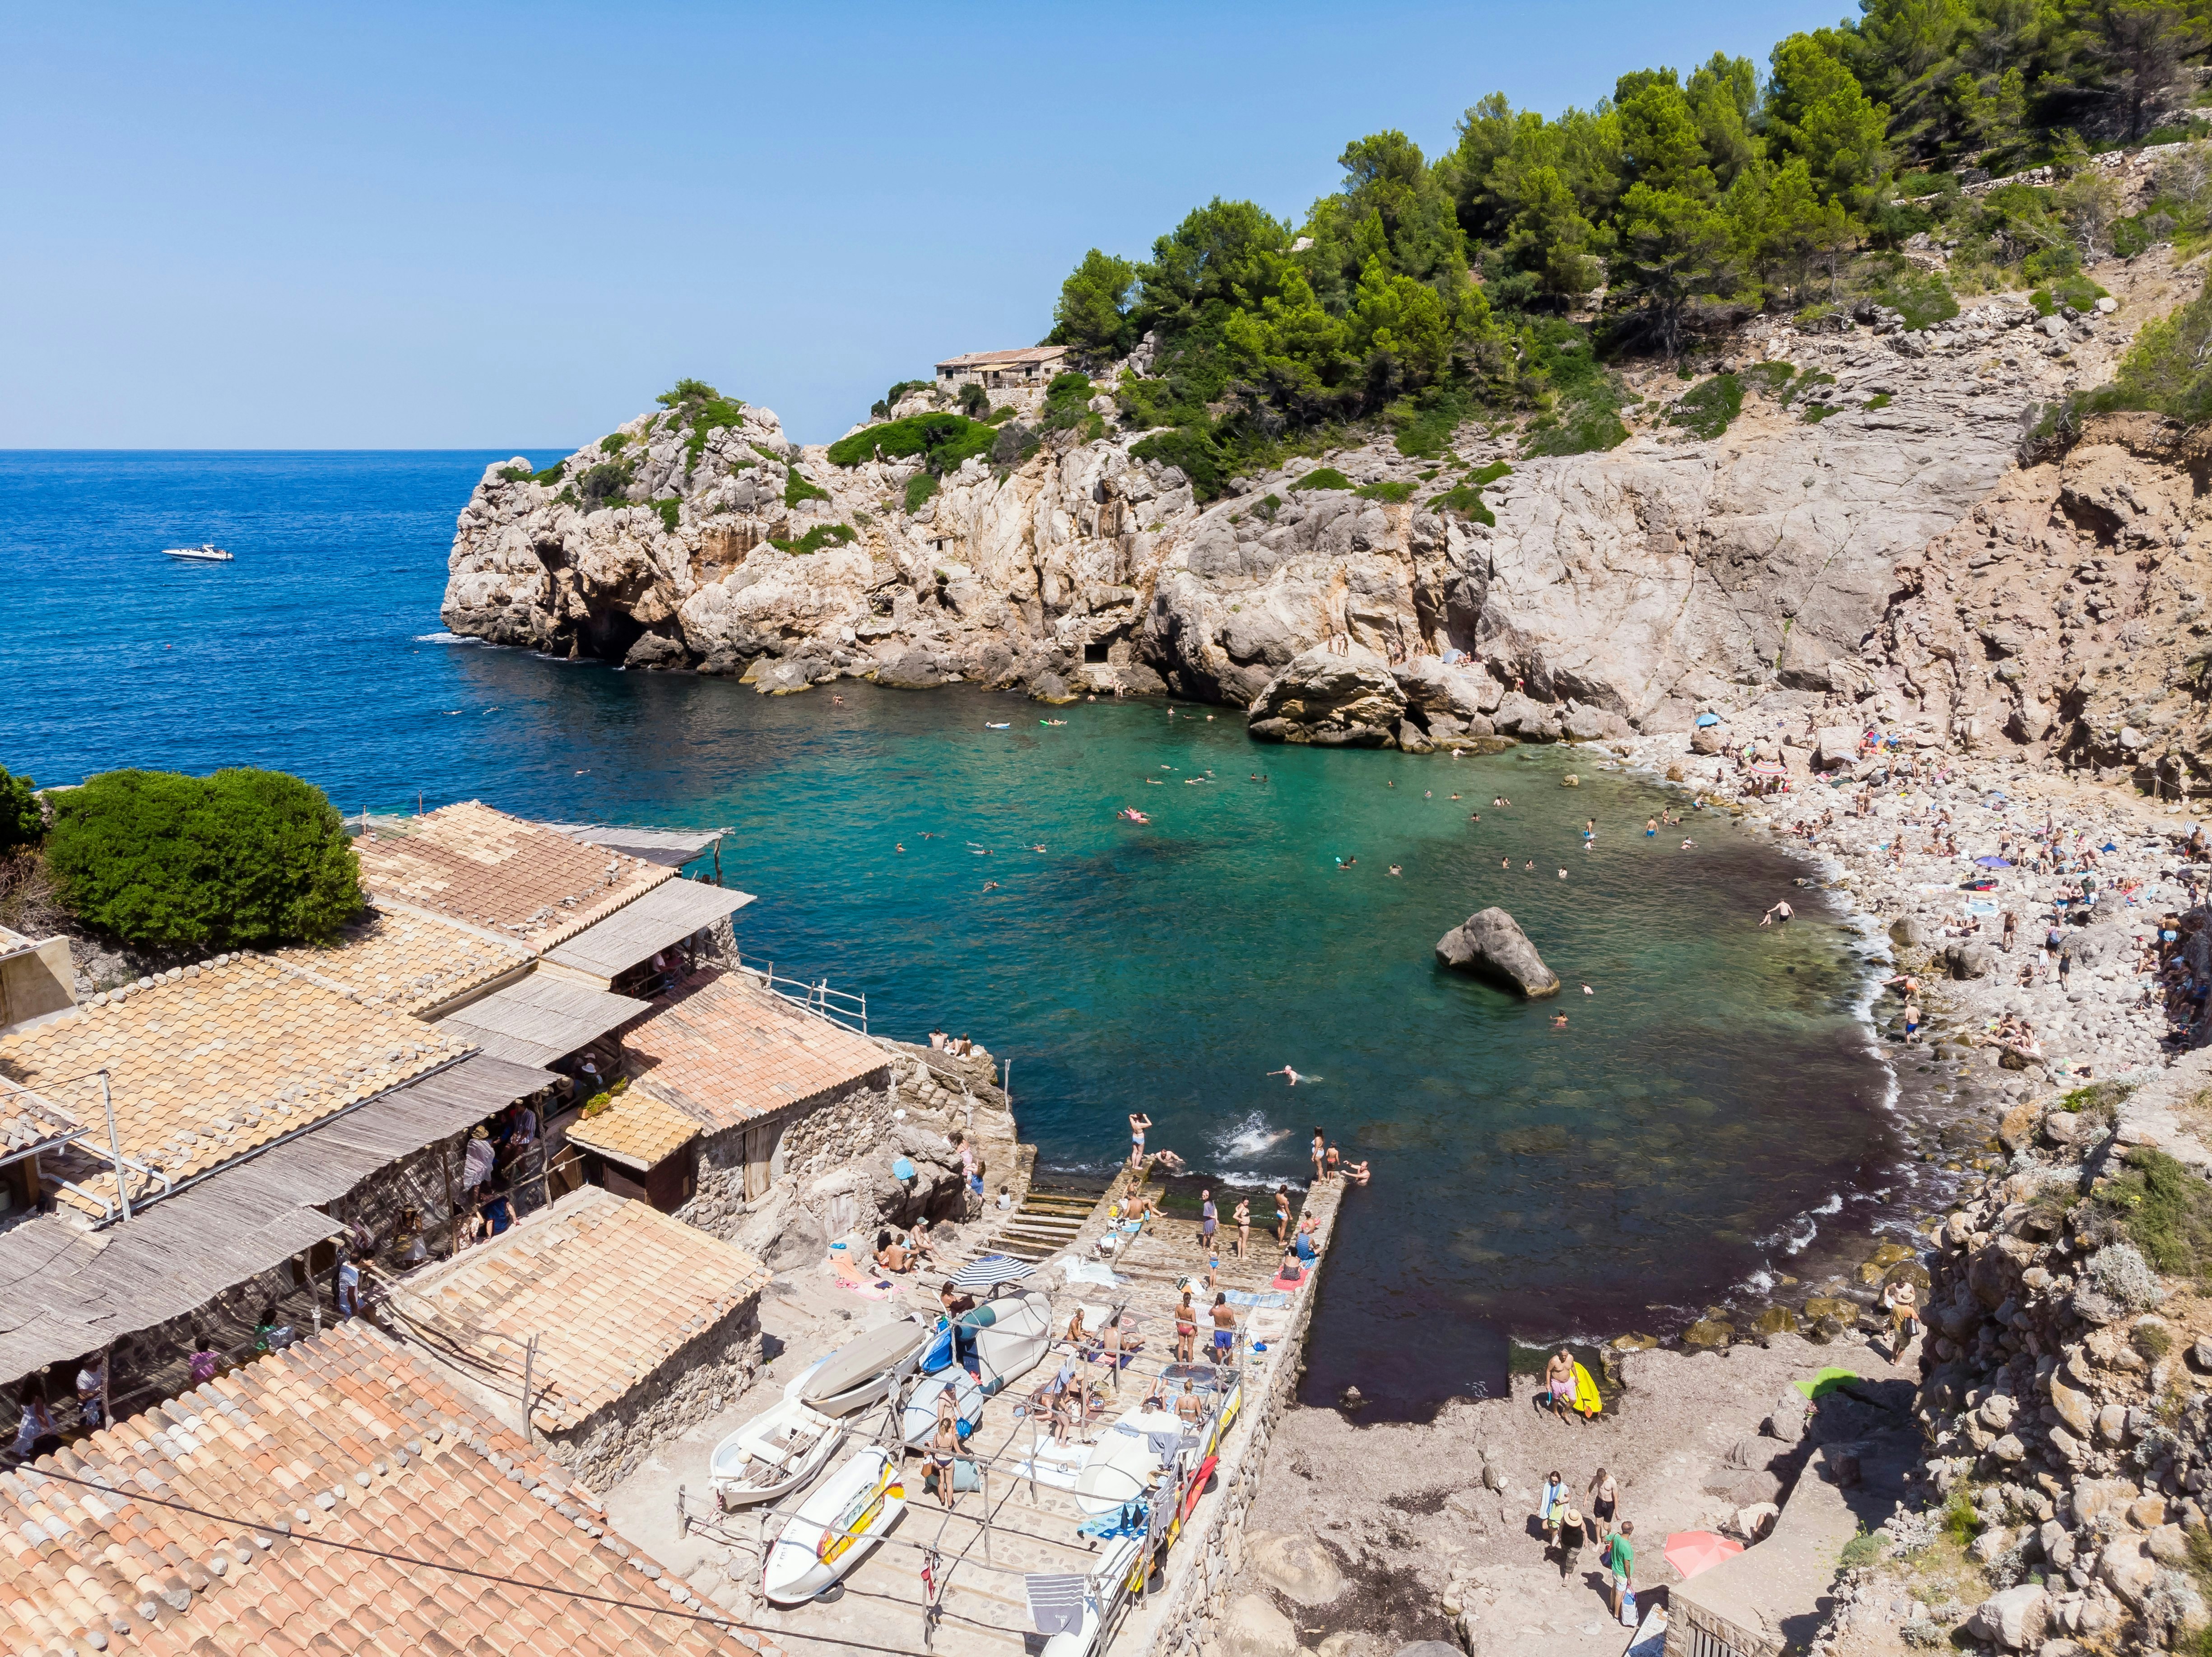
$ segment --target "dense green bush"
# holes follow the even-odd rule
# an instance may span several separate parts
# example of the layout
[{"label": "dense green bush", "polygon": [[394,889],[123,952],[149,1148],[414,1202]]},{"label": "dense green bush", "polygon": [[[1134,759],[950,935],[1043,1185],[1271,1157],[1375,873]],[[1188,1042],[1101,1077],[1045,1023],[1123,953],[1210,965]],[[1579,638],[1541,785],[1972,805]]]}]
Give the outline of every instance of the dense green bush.
[{"label": "dense green bush", "polygon": [[1415,485],[1410,481],[1382,481],[1359,486],[1352,492],[1362,498],[1389,503],[1402,503],[1410,499]]},{"label": "dense green bush", "polygon": [[811,483],[802,475],[796,466],[793,466],[787,470],[783,503],[788,509],[794,509],[807,500],[829,500],[832,498],[829,491]]},{"label": "dense green bush", "polygon": [[0,768],[0,853],[6,853],[21,846],[38,844],[45,836],[44,817],[30,777],[14,776]]},{"label": "dense green bush", "polygon": [[610,457],[616,456],[632,441],[629,434],[617,431],[599,440],[598,446],[605,454]]},{"label": "dense green bush", "polygon": [[988,413],[990,406],[988,393],[980,383],[969,382],[962,386],[958,399],[960,413],[972,419],[983,419]]},{"label": "dense green bush", "polygon": [[661,518],[665,529],[672,533],[678,530],[682,503],[680,497],[670,497],[654,500],[651,504]]},{"label": "dense green bush", "polygon": [[702,380],[678,380],[672,390],[665,391],[653,400],[669,411],[668,417],[678,429],[684,430],[684,471],[687,478],[698,465],[700,455],[706,452],[707,439],[725,427],[733,427],[744,418],[745,407],[744,399],[725,396]]},{"label": "dense green bush", "polygon": [[1512,472],[1511,466],[1498,460],[1468,474],[1451,488],[1431,497],[1428,503],[1431,509],[1460,516],[1494,527],[1495,516],[1482,497],[1485,486]]},{"label": "dense green bush", "polygon": [[1231,464],[1211,432],[1205,428],[1193,425],[1158,432],[1130,446],[1131,457],[1177,467],[1190,481],[1195,498],[1200,502],[1214,499],[1224,492],[1231,471]]},{"label": "dense green bush", "polygon": [[1337,468],[1325,466],[1313,470],[1287,486],[1294,492],[1310,490],[1350,490],[1353,487],[1348,477]]},{"label": "dense green bush", "polygon": [[908,478],[903,492],[903,509],[909,515],[917,513],[938,491],[939,479],[930,472],[923,471]]},{"label": "dense green bush", "polygon": [[1703,440],[1720,437],[1741,411],[1743,393],[1741,382],[1735,375],[1725,373],[1714,375],[1695,386],[1672,405],[1667,416],[1669,422]]},{"label": "dense green bush", "polygon": [[46,856],[68,906],[87,923],[138,945],[217,948],[327,940],[362,908],[358,865],[341,818],[319,789],[292,776],[265,771],[234,768],[201,778],[175,773],[129,771],[106,773],[58,796]]},{"label": "dense green bush", "polygon": [[1000,426],[989,455],[992,465],[1002,470],[1009,470],[1023,464],[1041,447],[1042,440],[1039,435],[1018,421]]},{"label": "dense green bush", "polygon": [[579,481],[579,488],[585,501],[595,509],[624,494],[634,479],[634,464],[629,461],[609,460],[599,462],[585,471]]},{"label": "dense green bush", "polygon": [[1088,404],[1095,389],[1087,375],[1072,371],[1058,375],[1048,385],[1040,425],[1046,431],[1073,429],[1089,425],[1092,417]]},{"label": "dense green bush", "polygon": [[987,423],[998,425],[1014,417],[1018,411],[1012,405],[996,406],[984,417]]},{"label": "dense green bush", "polygon": [[996,427],[949,412],[927,414],[870,427],[829,446],[828,460],[840,467],[854,466],[878,457],[886,460],[920,457],[930,472],[938,476],[956,469],[969,457],[988,454],[998,434]]},{"label": "dense green bush", "polygon": [[2128,1168],[2097,1191],[2096,1202],[2118,1220],[2128,1237],[2158,1270],[2167,1275],[2202,1279],[2212,1275],[2212,1185],[2167,1153],[2138,1146],[2128,1152]]},{"label": "dense green bush", "polygon": [[1909,267],[1893,272],[1876,287],[1875,296],[1882,303],[1901,314],[1905,329],[1919,331],[1956,316],[1960,310],[1959,302],[1940,273],[1915,271]]},{"label": "dense green bush", "polygon": [[930,389],[933,381],[922,380],[908,380],[894,383],[884,398],[872,405],[870,417],[880,422],[887,419],[892,408],[911,393]]},{"label": "dense green bush", "polygon": [[817,524],[800,537],[790,539],[770,538],[770,544],[785,552],[802,556],[812,554],[829,545],[841,545],[849,544],[856,539],[856,531],[843,523]]}]

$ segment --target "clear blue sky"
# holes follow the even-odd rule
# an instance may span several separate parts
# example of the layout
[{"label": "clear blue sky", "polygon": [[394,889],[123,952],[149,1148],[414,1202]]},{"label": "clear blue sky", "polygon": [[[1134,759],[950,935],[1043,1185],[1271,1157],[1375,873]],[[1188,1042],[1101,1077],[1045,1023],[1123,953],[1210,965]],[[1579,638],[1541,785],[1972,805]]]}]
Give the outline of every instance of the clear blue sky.
[{"label": "clear blue sky", "polygon": [[1623,70],[1662,62],[1686,69],[1717,48],[1765,61],[1781,34],[1836,21],[1837,2],[1323,6],[1283,0],[1266,5],[683,6],[637,3],[15,8],[7,27],[11,87],[0,121],[9,171],[0,286],[11,340],[0,359],[0,448],[568,448],[611,429],[684,374],[775,409],[802,442],[836,436],[892,382],[954,352],[1035,343],[1065,273],[1091,245],[1135,256],[1190,207],[1219,193],[1295,217],[1337,180],[1334,158],[1350,137],[1397,126],[1432,154],[1450,145],[1458,113],[1491,89],[1544,112],[1595,101]]}]

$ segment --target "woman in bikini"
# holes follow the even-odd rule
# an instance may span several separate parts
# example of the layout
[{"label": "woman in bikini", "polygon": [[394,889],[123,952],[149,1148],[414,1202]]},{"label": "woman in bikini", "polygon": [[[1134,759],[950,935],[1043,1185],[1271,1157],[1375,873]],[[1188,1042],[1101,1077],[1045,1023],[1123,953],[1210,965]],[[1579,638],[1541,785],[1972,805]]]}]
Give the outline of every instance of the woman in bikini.
[{"label": "woman in bikini", "polygon": [[1188,1363],[1194,1361],[1194,1345],[1197,1329],[1196,1313],[1192,1302],[1191,1291],[1186,1288],[1175,1312],[1176,1339],[1176,1362]]},{"label": "woman in bikini", "polygon": [[1234,1218],[1237,1228],[1237,1256],[1240,1260],[1249,1257],[1250,1205],[1249,1199],[1240,1198],[1234,1211]]}]

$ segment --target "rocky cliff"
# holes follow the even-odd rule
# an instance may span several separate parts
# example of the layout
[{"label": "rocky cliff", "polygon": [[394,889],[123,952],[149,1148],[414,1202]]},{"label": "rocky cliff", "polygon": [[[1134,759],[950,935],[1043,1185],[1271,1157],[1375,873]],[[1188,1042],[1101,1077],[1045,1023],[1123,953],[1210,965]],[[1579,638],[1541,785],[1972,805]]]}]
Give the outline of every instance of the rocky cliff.
[{"label": "rocky cliff", "polygon": [[1761,319],[1704,366],[1738,375],[1743,407],[1721,432],[1700,437],[1678,403],[1686,382],[1654,365],[1628,374],[1630,441],[1607,453],[1524,459],[1516,430],[1465,426],[1443,464],[1407,459],[1385,442],[1320,456],[1346,487],[1300,487],[1316,459],[1236,482],[1228,497],[1200,505],[1179,471],[1131,455],[1142,433],[1051,435],[1018,466],[968,460],[914,513],[903,505],[917,460],[832,465],[823,447],[790,444],[771,411],[720,405],[641,416],[547,475],[517,462],[488,470],[459,521],[442,614],[453,632],[571,655],[737,676],[777,692],[848,675],[908,687],[963,679],[1059,698],[1086,691],[1173,694],[1250,709],[1255,737],[1420,748],[1493,734],[1538,740],[1686,728],[1701,708],[1747,702],[1775,683],[1859,698],[1881,691],[1955,722],[1957,734],[2087,746],[2106,765],[2142,752],[2159,722],[2062,667],[2085,646],[2136,658],[2197,615],[2203,588],[2176,568],[2196,512],[2188,458],[2150,422],[2022,470],[2022,436],[2040,406],[2106,376],[2136,325],[2195,290],[2161,248],[2098,272],[2118,297],[2112,311],[2042,316],[2022,299],[1996,297],[1921,332],[1870,307],[1811,332]]}]

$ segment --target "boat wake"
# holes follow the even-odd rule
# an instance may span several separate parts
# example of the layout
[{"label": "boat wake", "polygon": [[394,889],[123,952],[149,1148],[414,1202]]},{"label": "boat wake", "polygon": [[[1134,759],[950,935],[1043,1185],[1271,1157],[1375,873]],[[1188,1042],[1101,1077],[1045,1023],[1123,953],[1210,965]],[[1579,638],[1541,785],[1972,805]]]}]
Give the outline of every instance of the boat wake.
[{"label": "boat wake", "polygon": [[414,642],[481,646],[487,643],[482,639],[461,636],[447,631],[442,631],[414,637]]}]

